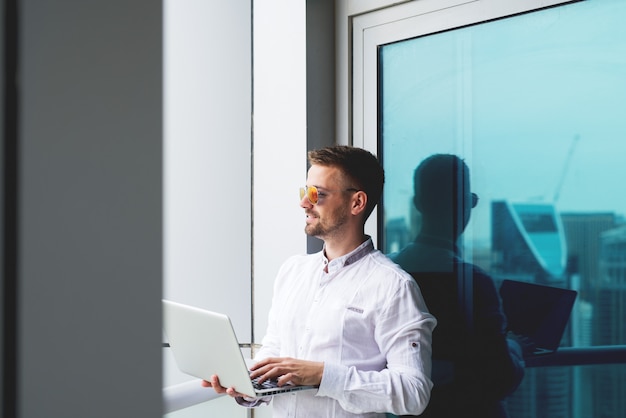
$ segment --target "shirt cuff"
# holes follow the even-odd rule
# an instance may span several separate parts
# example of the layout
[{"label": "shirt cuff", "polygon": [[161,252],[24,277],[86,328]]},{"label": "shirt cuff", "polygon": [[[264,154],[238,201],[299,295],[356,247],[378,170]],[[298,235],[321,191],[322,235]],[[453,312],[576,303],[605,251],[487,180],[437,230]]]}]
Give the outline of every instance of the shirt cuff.
[{"label": "shirt cuff", "polygon": [[337,399],[344,393],[345,379],[349,369],[345,366],[337,364],[332,364],[325,362],[324,365],[324,369],[321,382],[316,396],[325,396]]},{"label": "shirt cuff", "polygon": [[267,397],[256,398],[240,397],[235,398],[236,403],[244,407],[251,408],[269,404],[272,398],[271,395]]}]

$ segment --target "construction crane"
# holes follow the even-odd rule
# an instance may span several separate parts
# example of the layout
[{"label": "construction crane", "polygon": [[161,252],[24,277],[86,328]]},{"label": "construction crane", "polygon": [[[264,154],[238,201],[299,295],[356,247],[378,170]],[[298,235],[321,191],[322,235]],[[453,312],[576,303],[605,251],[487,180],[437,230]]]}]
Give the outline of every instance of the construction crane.
[{"label": "construction crane", "polygon": [[556,188],[553,198],[553,203],[555,206],[560,196],[560,193],[567,174],[573,153],[577,144],[580,139],[580,135],[576,134],[573,138],[567,155],[566,157],[564,166],[562,171],[561,176]]}]

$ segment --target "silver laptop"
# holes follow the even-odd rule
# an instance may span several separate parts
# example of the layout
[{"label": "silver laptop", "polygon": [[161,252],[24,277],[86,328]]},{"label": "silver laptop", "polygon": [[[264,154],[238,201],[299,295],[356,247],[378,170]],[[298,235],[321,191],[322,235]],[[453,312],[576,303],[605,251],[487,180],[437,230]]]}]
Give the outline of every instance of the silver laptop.
[{"label": "silver laptop", "polygon": [[285,385],[279,388],[275,381],[265,381],[262,385],[252,381],[229,317],[225,315],[163,299],[163,322],[164,330],[177,365],[182,372],[201,379],[210,380],[212,375],[218,375],[222,387],[233,387],[238,392],[252,398],[317,388],[313,386],[307,386]]}]

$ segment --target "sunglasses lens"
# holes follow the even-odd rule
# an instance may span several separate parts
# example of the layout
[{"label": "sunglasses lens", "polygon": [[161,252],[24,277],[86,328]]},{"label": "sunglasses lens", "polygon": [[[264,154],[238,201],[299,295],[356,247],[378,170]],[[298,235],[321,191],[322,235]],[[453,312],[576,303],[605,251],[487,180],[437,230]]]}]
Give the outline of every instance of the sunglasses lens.
[{"label": "sunglasses lens", "polygon": [[318,200],[318,191],[316,187],[315,186],[311,186],[309,187],[301,187],[300,190],[300,199],[301,201],[304,197],[306,195],[311,204],[317,204]]},{"label": "sunglasses lens", "polygon": [[314,186],[312,186],[307,188],[307,192],[308,198],[312,204],[317,204],[318,200],[318,191],[316,187]]}]

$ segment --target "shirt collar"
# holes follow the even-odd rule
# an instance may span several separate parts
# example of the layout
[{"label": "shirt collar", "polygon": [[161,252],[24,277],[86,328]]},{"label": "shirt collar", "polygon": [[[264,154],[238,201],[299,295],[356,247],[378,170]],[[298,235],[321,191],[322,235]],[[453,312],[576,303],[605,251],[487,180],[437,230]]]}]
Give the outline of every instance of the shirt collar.
[{"label": "shirt collar", "polygon": [[367,236],[367,239],[360,245],[355,249],[349,253],[348,253],[329,262],[325,255],[325,251],[322,251],[323,261],[324,265],[328,267],[328,273],[335,271],[355,263],[361,259],[374,250],[373,242],[370,236]]}]

